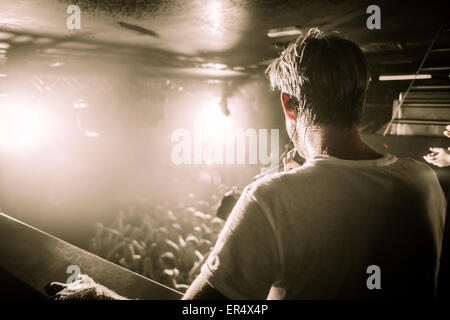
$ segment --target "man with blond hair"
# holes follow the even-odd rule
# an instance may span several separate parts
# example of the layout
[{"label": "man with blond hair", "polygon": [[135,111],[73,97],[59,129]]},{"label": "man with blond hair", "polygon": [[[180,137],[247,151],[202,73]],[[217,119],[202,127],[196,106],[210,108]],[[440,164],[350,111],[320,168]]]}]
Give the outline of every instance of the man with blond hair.
[{"label": "man with blond hair", "polygon": [[201,273],[186,293],[184,299],[230,298],[235,299],[353,299],[422,297],[431,298],[435,296],[444,221],[445,200],[435,173],[426,164],[410,159],[401,159],[389,154],[380,154],[373,150],[362,140],[358,127],[370,76],[363,53],[357,45],[335,34],[325,35],[317,29],[311,29],[306,35],[302,35],[271,63],[266,72],[273,87],[281,91],[281,103],[285,115],[287,131],[293,142],[296,151],[307,161],[301,166],[285,158],[285,172],[269,175],[247,186],[229,217],[213,251],[204,265]]}]

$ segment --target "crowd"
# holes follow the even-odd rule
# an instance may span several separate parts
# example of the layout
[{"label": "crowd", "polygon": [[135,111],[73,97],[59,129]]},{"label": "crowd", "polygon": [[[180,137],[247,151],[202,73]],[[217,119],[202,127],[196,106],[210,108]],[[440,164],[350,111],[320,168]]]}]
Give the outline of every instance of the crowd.
[{"label": "crowd", "polygon": [[[208,201],[188,201],[187,204],[180,203],[173,208],[167,204],[154,207],[146,206],[135,206],[120,212],[111,224],[105,225],[98,223],[95,228],[95,232],[90,244],[92,252],[106,259],[163,284],[178,290],[184,292],[199,273],[201,267],[215,243],[224,223],[222,219],[215,217],[215,206],[220,201],[215,195]],[[190,199],[196,198],[191,194]]]}]

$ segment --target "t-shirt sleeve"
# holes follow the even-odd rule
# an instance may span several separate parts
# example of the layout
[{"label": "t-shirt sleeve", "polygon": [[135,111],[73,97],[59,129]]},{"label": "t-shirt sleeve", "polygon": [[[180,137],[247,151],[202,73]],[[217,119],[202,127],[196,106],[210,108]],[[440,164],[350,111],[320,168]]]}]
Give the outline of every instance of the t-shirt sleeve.
[{"label": "t-shirt sleeve", "polygon": [[249,190],[245,189],[229,217],[212,252],[203,266],[201,274],[211,286],[230,299],[266,299],[272,286],[275,282],[279,273],[280,266],[275,231],[268,218],[253,197],[248,194]]}]

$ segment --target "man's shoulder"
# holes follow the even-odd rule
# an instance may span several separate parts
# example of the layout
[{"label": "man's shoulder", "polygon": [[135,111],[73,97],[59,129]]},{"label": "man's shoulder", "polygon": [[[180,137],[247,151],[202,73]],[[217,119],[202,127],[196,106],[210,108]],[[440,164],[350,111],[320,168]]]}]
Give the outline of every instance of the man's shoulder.
[{"label": "man's shoulder", "polygon": [[311,166],[305,166],[286,172],[284,171],[276,173],[268,174],[256,180],[247,186],[244,190],[250,195],[256,195],[263,196],[269,195],[273,196],[273,195],[278,193],[289,185],[289,181],[292,179],[296,179],[296,184],[302,184],[302,177],[306,177],[306,175],[315,169]]},{"label": "man's shoulder", "polygon": [[[324,175],[330,179],[333,174],[340,175],[345,174],[345,168],[351,169],[351,167],[329,165],[325,166],[317,166],[312,164],[310,165],[304,165],[288,172],[283,172],[268,174],[254,181],[245,188],[249,195],[258,195],[263,196],[276,194],[294,184],[299,188],[303,184],[308,184],[314,181],[316,185],[320,179]],[[433,169],[425,163],[408,157],[393,157],[395,161],[393,161],[387,166],[379,167],[383,173],[379,174],[386,174],[385,169],[389,168],[393,172],[411,177],[421,176],[423,178],[434,178],[436,175]],[[363,166],[357,170],[363,170]]]},{"label": "man's shoulder", "polygon": [[399,160],[405,169],[404,175],[408,181],[414,181],[418,189],[425,191],[426,190],[431,190],[428,188],[433,188],[431,194],[437,195],[442,193],[442,191],[439,180],[437,174],[433,168],[426,163],[414,159],[408,158],[400,158]]},{"label": "man's shoulder", "polygon": [[415,174],[416,175],[422,175],[435,176],[435,173],[433,169],[427,164],[425,162],[419,161],[415,159],[407,157],[400,157],[402,158],[397,158],[397,163],[396,161],[397,166],[399,166],[404,170]]},{"label": "man's shoulder", "polygon": [[419,161],[413,158],[409,157],[397,157],[397,162],[411,165],[416,166],[422,167],[425,168],[430,168],[425,162]]}]

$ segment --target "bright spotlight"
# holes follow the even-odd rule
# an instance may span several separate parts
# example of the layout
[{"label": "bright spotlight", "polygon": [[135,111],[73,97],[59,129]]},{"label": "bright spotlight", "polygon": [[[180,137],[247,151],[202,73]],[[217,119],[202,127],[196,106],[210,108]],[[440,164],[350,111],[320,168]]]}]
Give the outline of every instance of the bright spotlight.
[{"label": "bright spotlight", "polygon": [[232,130],[232,123],[231,118],[226,116],[221,110],[220,100],[219,102],[214,102],[210,104],[203,107],[201,111],[200,115],[198,119],[200,121],[203,133],[203,138],[207,141],[216,141],[220,140]]},{"label": "bright spotlight", "polygon": [[26,150],[42,141],[45,136],[47,127],[43,115],[35,108],[31,107],[27,107],[20,105],[7,104],[0,106],[0,147],[15,150]]},{"label": "bright spotlight", "polygon": [[224,25],[224,9],[223,5],[221,1],[214,0],[207,3],[204,9],[206,14],[205,17],[208,22],[209,26],[208,27],[209,31],[213,34],[218,35],[222,34],[224,28],[223,23]]}]

